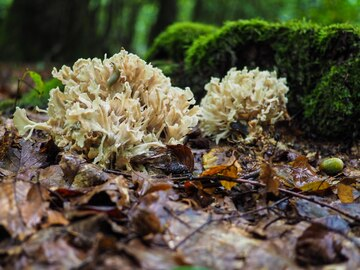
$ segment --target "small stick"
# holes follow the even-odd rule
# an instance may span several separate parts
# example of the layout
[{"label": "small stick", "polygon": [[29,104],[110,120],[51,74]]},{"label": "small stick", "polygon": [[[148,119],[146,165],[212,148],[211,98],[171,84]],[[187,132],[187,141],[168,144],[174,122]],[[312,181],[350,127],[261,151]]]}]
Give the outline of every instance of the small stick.
[{"label": "small stick", "polygon": [[[293,191],[282,188],[277,189],[282,193],[306,200],[315,203],[319,205],[330,209],[338,213],[355,221],[360,222],[360,218],[356,216],[350,214],[344,211],[326,203],[318,201],[313,198]],[[266,187],[266,184],[261,183],[256,181],[239,178],[233,178],[228,176],[224,176],[218,175],[220,176],[211,177],[205,176],[207,177],[196,177],[191,180],[196,181],[217,180],[225,180],[230,182],[241,183],[249,184],[260,187]]]},{"label": "small stick", "polygon": [[187,223],[174,214],[171,209],[170,209],[166,206],[164,206],[163,209],[175,219],[179,221],[182,224],[188,228],[191,228],[191,226]]},{"label": "small stick", "polygon": [[176,250],[182,245],[189,239],[198,232],[202,230],[202,229],[214,221],[211,219],[212,215],[210,213],[208,220],[204,223],[189,234],[182,240],[176,245],[175,244],[174,250]]},{"label": "small stick", "polygon": [[253,213],[260,212],[260,211],[272,208],[277,205],[283,202],[284,201],[289,199],[289,197],[285,197],[274,203],[270,206],[260,207],[262,208],[255,209],[236,215],[235,215],[228,217],[223,217],[215,219],[211,219],[211,215],[209,215],[209,219],[204,223],[200,226],[190,233],[174,247],[175,251],[177,249],[182,245],[194,235],[199,232],[205,227],[209,225],[214,222],[224,221],[236,218],[240,218]]}]

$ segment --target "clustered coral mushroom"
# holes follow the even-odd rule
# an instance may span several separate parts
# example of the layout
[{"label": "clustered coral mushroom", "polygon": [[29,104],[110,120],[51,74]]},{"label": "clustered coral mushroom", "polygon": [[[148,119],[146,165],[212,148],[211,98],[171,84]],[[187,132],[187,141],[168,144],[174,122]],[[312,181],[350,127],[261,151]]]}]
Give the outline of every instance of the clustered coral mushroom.
[{"label": "clustered coral mushroom", "polygon": [[[229,138],[235,141],[252,142],[261,136],[265,125],[273,125],[276,121],[288,118],[286,107],[287,99],[285,95],[288,91],[286,84],[286,80],[283,78],[277,79],[276,72],[260,71],[256,69],[248,71],[246,67],[242,71],[231,68],[221,82],[219,78],[212,78],[210,82],[205,86],[206,94],[201,103],[200,127],[205,135],[212,137],[218,142],[224,138]],[[239,134],[232,134],[232,125],[235,123],[240,123],[246,127],[248,132],[244,138]]]},{"label": "clustered coral mushroom", "polygon": [[34,129],[44,130],[49,132],[58,146],[66,150],[73,150],[84,155],[88,159],[105,167],[109,165],[110,160],[114,159],[117,167],[128,165],[131,157],[144,153],[152,147],[180,143],[191,128],[197,125],[198,119],[198,106],[190,107],[195,103],[192,92],[188,88],[184,90],[171,85],[170,79],[164,76],[160,70],[151,66],[135,55],[122,50],[121,52],[103,60],[97,59],[78,59],[72,68],[64,65],[59,71],[54,69],[52,74],[64,84],[65,88],[63,93],[58,88],[51,90],[47,113],[50,117],[46,123],[36,123],[27,118],[25,110],[17,108],[14,117],[14,123],[18,129],[20,134],[24,135],[29,131],[29,137]]}]

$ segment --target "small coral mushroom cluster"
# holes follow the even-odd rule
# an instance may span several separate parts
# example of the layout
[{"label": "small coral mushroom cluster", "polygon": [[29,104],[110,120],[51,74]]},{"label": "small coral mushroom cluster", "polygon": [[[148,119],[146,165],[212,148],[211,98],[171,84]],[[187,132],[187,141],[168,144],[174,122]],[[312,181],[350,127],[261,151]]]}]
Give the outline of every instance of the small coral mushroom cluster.
[{"label": "small coral mushroom cluster", "polygon": [[54,68],[53,75],[66,86],[63,93],[58,88],[51,90],[47,113],[49,117],[48,122],[38,123],[28,120],[25,109],[17,108],[14,117],[14,123],[22,136],[29,132],[29,138],[35,128],[49,132],[58,146],[64,150],[75,151],[83,155],[88,159],[106,168],[112,161],[117,168],[128,165],[132,157],[146,152],[152,147],[160,147],[166,144],[176,144],[181,143],[190,130],[197,125],[199,118],[201,122],[200,126],[206,135],[213,137],[218,141],[228,136],[233,122],[245,121],[250,131],[246,139],[253,138],[262,132],[261,125],[273,125],[277,120],[286,118],[286,99],[285,95],[288,90],[283,79],[277,79],[275,73],[231,69],[226,77],[221,81],[214,77],[206,87],[208,93],[201,104],[201,111],[195,104],[192,92],[188,88],[184,90],[171,85],[170,79],[164,76],[160,70],[146,63],[137,56],[123,51],[103,60],[97,59],[79,59],[72,68],[64,66],[58,71]]},{"label": "small coral mushroom cluster", "polygon": [[[257,69],[248,71],[246,67],[240,72],[234,68],[230,69],[227,74],[221,81],[217,78],[212,78],[210,82],[205,86],[206,94],[201,103],[201,119],[200,126],[204,134],[215,138],[216,142],[233,134],[233,141],[241,141],[244,134],[244,141],[250,143],[260,137],[263,131],[262,126],[268,125],[272,125],[279,120],[283,120],[287,118],[286,104],[287,102],[286,94],[289,90],[287,86],[284,78],[277,79],[275,72],[261,71]],[[237,124],[243,126],[246,130],[239,134],[231,132]]]},{"label": "small coral mushroom cluster", "polygon": [[120,167],[129,163],[130,158],[146,151],[152,147],[180,143],[191,128],[197,125],[198,119],[197,115],[198,111],[198,106],[189,107],[195,103],[192,92],[188,89],[184,90],[172,86],[169,78],[165,77],[160,70],[147,64],[137,56],[123,51],[103,60],[97,59],[81,59],[76,62],[72,69],[64,65],[58,72],[55,68],[52,75],[65,85],[64,93],[57,89],[51,90],[48,109],[49,120],[45,123],[35,123],[26,118],[25,110],[17,109],[14,115],[14,122],[21,136],[36,129],[48,131],[52,136],[59,147],[81,153],[94,162],[106,167],[110,161],[115,159],[115,166]]}]

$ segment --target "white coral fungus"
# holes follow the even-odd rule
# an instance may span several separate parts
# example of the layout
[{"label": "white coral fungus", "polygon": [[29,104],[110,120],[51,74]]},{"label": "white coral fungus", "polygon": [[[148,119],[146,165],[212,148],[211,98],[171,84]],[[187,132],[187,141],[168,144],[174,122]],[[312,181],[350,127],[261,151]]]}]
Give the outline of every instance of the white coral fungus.
[{"label": "white coral fungus", "polygon": [[122,50],[121,52],[103,60],[97,59],[78,59],[72,69],[64,65],[59,71],[54,69],[52,73],[54,77],[59,79],[65,87],[62,93],[58,88],[51,90],[48,108],[49,121],[42,123],[36,123],[27,119],[25,110],[17,108],[14,117],[14,122],[21,136],[30,131],[29,137],[34,129],[44,130],[49,132],[58,146],[67,150],[74,150],[85,155],[89,159],[104,166],[108,165],[111,160],[115,160],[117,168],[128,164],[131,157],[144,153],[151,147],[180,143],[192,127],[196,126],[198,119],[198,106],[189,107],[195,103],[192,92],[188,88],[184,90],[172,86],[169,78],[165,77],[161,71],[142,60],[137,56]]},{"label": "white coral fungus", "polygon": [[[269,125],[273,125],[276,121],[288,118],[286,110],[287,99],[285,95],[288,91],[286,84],[286,80],[283,78],[278,79],[275,72],[261,71],[257,68],[249,71],[245,68],[240,71],[235,68],[230,69],[225,77],[221,80],[218,78],[212,78],[210,82],[204,87],[207,92],[201,103],[200,127],[205,135],[215,138],[217,144],[221,138],[230,138],[236,141],[252,142],[262,134],[262,126]],[[233,132],[237,122],[247,129],[247,134],[240,135]]]}]

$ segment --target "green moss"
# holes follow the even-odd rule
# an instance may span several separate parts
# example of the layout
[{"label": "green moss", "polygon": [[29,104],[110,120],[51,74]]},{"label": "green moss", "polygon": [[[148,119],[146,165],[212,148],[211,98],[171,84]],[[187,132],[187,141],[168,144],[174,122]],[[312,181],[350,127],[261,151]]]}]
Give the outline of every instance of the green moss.
[{"label": "green moss", "polygon": [[[242,20],[228,23],[215,33],[197,39],[187,51],[185,61],[185,75],[188,79],[187,83],[194,92],[198,101],[205,94],[204,86],[212,76],[223,77],[232,66],[241,69],[245,66],[249,68],[259,67],[261,69],[276,70],[279,77],[286,77],[290,90],[288,96],[289,100],[288,109],[291,114],[301,114],[306,105],[306,119],[317,133],[330,137],[340,136],[341,128],[333,132],[326,132],[324,127],[328,125],[326,118],[319,117],[328,109],[316,111],[315,107],[321,104],[321,100],[311,101],[311,97],[324,96],[323,90],[327,80],[331,76],[331,83],[335,90],[327,90],[327,93],[332,93],[331,106],[335,106],[336,111],[329,113],[340,122],[345,118],[354,120],[357,113],[351,106],[355,106],[353,99],[359,89],[355,83],[351,91],[335,81],[342,78],[334,75],[333,65],[338,66],[358,58],[360,54],[360,28],[346,24],[333,25],[324,27],[305,21],[294,21],[282,23],[273,23],[260,20]],[[351,132],[357,132],[355,125],[351,124]],[[356,73],[348,72],[349,76],[356,76]],[[315,128],[315,125],[319,120],[319,128]],[[333,75],[329,75],[331,69]],[[328,75],[323,78],[324,73]],[[349,105],[347,100],[351,100]],[[322,102],[329,100],[323,99]]]},{"label": "green moss", "polygon": [[170,59],[176,62],[182,61],[184,58],[185,52],[190,45],[199,37],[214,32],[216,29],[216,27],[209,25],[199,23],[187,22],[179,22],[171,25],[163,32],[157,37],[148,52],[146,58],[148,60],[160,59],[164,60],[165,59],[169,60]]},{"label": "green moss", "polygon": [[203,88],[204,84],[209,81],[211,76],[216,76],[221,77],[225,75],[228,69],[235,66],[241,69],[245,66],[249,68],[259,67],[260,69],[277,70],[280,76],[286,77],[294,95],[290,94],[291,103],[300,104],[297,97],[310,87],[312,82],[313,71],[317,69],[313,61],[315,52],[314,48],[319,26],[306,22],[272,23],[260,20],[240,20],[242,21],[233,22],[226,24],[221,30],[210,36],[198,39],[188,50],[186,55],[185,66],[186,72],[193,75],[194,80],[191,84],[195,91],[198,98],[201,98],[204,93]]},{"label": "green moss", "polygon": [[317,134],[321,136],[325,136],[331,138],[358,138],[360,134],[360,82],[360,58],[358,57],[337,66],[333,66],[330,70],[321,80],[316,87],[313,92],[306,96],[304,100],[304,114],[306,127],[308,127],[309,131]]},{"label": "green moss", "polygon": [[278,72],[278,75],[286,78],[290,89],[288,96],[288,110],[292,113],[297,113],[301,110],[302,104],[301,106],[302,97],[313,89],[318,81],[321,77],[321,72],[319,72],[319,67],[322,62],[317,60],[318,50],[316,41],[320,30],[320,26],[304,21],[298,22],[290,22],[282,24],[272,44],[275,55],[275,68]]},{"label": "green moss", "polygon": [[318,43],[317,45],[319,49],[319,58],[320,58],[326,61],[327,60],[326,66],[328,67],[335,64],[340,64],[348,59],[359,55],[360,51],[360,29],[352,25],[346,24],[336,24],[328,26],[322,28],[318,36]]}]

